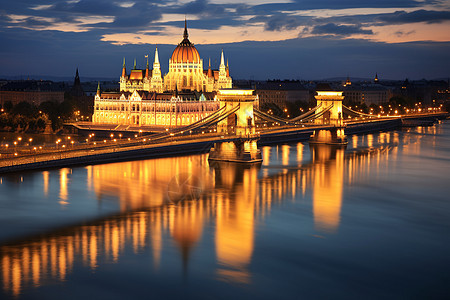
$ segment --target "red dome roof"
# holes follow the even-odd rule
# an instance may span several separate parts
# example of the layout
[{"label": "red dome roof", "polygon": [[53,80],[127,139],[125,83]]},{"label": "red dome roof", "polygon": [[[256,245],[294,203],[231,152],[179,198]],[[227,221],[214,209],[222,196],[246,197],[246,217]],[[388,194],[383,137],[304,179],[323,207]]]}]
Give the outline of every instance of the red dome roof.
[{"label": "red dome roof", "polygon": [[188,36],[186,22],[185,23],[185,28],[183,36],[183,40],[178,45],[173,52],[171,59],[172,63],[184,63],[188,62],[190,63],[194,62],[195,63],[199,63],[200,61],[200,56],[197,50],[194,45],[189,41]]},{"label": "red dome roof", "polygon": [[173,52],[172,57],[171,56],[172,63],[184,63],[188,62],[190,63],[194,62],[195,63],[199,63],[200,61],[200,56],[197,50],[192,44],[187,46],[188,45],[182,45],[182,43],[180,43],[175,49]]}]

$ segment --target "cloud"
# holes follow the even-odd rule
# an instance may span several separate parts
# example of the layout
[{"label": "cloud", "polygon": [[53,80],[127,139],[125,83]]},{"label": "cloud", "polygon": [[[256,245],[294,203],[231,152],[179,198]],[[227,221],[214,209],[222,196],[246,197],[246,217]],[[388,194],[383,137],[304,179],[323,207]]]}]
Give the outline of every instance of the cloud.
[{"label": "cloud", "polygon": [[384,23],[391,24],[401,24],[410,23],[425,22],[430,24],[433,23],[439,23],[450,20],[450,11],[434,11],[426,10],[420,9],[422,10],[417,10],[412,12],[398,11],[391,14],[386,14],[378,16],[376,19]]},{"label": "cloud", "polygon": [[360,27],[362,26],[354,25],[339,25],[332,23],[328,23],[323,25],[318,25],[313,28],[311,32],[313,34],[318,34],[322,35],[323,34],[327,35],[328,34],[342,36],[346,36],[356,34],[372,35],[374,31],[370,30],[365,30]]},{"label": "cloud", "polygon": [[292,16],[284,14],[277,14],[268,18],[265,25],[265,29],[269,31],[273,31],[290,30],[298,28],[300,26],[305,25],[305,21],[312,19],[308,17],[306,17]]}]

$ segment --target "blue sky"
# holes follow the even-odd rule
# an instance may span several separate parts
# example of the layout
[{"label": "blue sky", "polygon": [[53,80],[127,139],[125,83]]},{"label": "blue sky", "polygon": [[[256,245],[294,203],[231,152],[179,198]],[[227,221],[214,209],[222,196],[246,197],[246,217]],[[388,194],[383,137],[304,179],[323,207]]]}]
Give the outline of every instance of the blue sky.
[{"label": "blue sky", "polygon": [[123,56],[127,61],[128,70],[136,57],[139,68],[145,65],[145,55],[149,55],[152,63],[156,43],[159,50],[162,72],[168,72],[168,60],[177,43],[181,42],[185,16],[188,21],[190,39],[198,48],[206,69],[209,57],[214,68],[218,67],[221,48],[229,60],[231,76],[237,79],[316,79],[340,76],[361,77],[373,77],[376,71],[380,78],[395,79],[445,78],[450,76],[450,0],[380,0],[376,1],[354,0],[250,0],[245,3],[234,0],[161,1],[155,0],[77,0],[61,1],[39,0],[1,0],[0,13],[0,75],[36,75],[71,76],[78,66],[82,77],[120,77]]}]

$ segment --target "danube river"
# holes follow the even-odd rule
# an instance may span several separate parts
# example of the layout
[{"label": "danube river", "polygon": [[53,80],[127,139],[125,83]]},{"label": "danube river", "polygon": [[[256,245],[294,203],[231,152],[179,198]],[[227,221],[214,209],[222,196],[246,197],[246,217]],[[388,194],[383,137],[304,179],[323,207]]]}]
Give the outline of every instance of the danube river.
[{"label": "danube river", "polygon": [[311,147],[306,143],[262,147],[263,165],[247,166],[225,163],[209,164],[206,154],[181,157],[125,162],[0,176],[0,299],[139,299],[143,298],[162,299],[316,299],[331,298],[360,299],[448,299],[450,295],[450,121],[435,126],[349,137],[348,148]]}]

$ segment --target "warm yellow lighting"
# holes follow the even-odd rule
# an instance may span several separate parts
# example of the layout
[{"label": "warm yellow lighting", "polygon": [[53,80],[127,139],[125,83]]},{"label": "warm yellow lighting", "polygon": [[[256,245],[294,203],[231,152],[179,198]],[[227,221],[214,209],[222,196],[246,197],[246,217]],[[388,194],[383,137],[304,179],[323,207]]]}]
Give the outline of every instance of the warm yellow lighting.
[{"label": "warm yellow lighting", "polygon": [[343,91],[317,91],[318,96],[342,96]]},{"label": "warm yellow lighting", "polygon": [[254,90],[239,90],[231,89],[227,89],[225,90],[219,90],[219,95],[230,96],[249,96],[253,95]]}]

